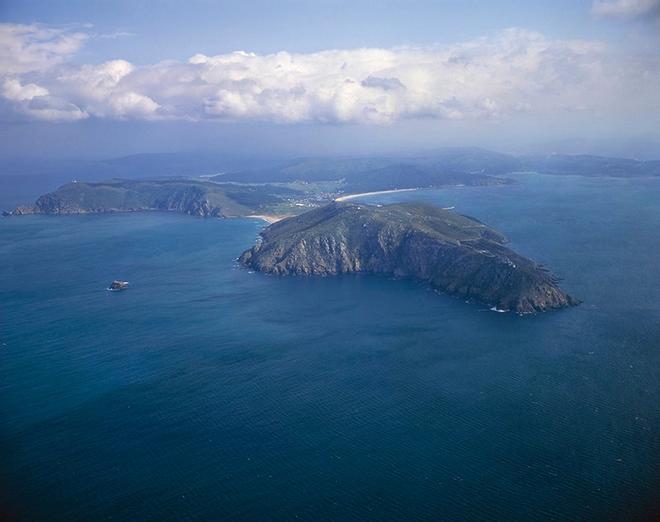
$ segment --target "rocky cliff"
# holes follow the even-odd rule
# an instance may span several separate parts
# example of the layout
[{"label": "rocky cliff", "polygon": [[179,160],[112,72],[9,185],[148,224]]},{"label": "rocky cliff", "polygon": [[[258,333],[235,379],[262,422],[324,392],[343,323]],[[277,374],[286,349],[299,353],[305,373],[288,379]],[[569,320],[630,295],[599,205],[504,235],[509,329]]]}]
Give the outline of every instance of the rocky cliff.
[{"label": "rocky cliff", "polygon": [[240,256],[240,263],[260,271],[280,275],[334,275],[348,273],[372,273],[423,280],[439,290],[464,298],[485,303],[498,309],[526,313],[570,306],[580,302],[560,290],[554,276],[539,264],[516,253],[504,246],[506,239],[502,234],[474,219],[432,206],[409,204],[378,206],[336,202],[329,205],[271,225],[262,232],[260,242]]}]

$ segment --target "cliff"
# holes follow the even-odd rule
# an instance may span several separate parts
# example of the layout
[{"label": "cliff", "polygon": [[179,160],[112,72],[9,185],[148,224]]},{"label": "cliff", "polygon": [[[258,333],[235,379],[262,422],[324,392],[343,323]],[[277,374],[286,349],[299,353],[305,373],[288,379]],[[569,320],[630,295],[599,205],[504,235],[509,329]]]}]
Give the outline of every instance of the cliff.
[{"label": "cliff", "polygon": [[506,239],[502,234],[474,219],[432,206],[413,204],[402,204],[382,206],[335,202],[327,206],[276,223],[263,230],[260,242],[240,256],[240,263],[260,271],[280,275],[333,275],[349,273],[370,273],[417,279],[447,293],[519,313],[528,313],[571,306],[580,303],[559,288],[555,277],[539,264],[516,253],[504,246]]}]

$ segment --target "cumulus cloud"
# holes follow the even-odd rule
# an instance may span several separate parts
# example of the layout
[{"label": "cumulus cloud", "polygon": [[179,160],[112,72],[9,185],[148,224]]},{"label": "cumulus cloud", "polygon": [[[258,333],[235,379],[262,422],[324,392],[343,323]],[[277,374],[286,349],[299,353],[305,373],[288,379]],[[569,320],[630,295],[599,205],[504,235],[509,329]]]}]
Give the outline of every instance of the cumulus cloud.
[{"label": "cumulus cloud", "polygon": [[27,101],[39,96],[46,96],[50,93],[47,89],[33,83],[22,85],[18,79],[6,79],[3,84],[3,94],[6,99],[11,101],[18,102]]},{"label": "cumulus cloud", "polygon": [[537,114],[588,110],[620,105],[623,98],[657,106],[658,63],[648,61],[613,61],[604,45],[591,41],[551,39],[534,32],[512,28],[480,39],[439,47],[366,48],[305,53],[282,52],[263,55],[241,51],[213,56],[197,54],[185,62],[169,61],[139,66],[120,59],[97,64],[74,64],[66,60],[78,50],[86,38],[78,32],[36,25],[20,26],[5,24],[0,32],[0,44],[18,51],[5,54],[0,66],[0,96],[5,117],[8,111],[16,117],[55,120],[98,118],[160,120],[259,120],[277,122],[365,123],[384,124],[407,118],[429,118],[459,120],[505,119],[522,113]]},{"label": "cumulus cloud", "polygon": [[51,121],[73,121],[88,118],[87,114],[75,105],[65,100],[52,96],[48,89],[33,83],[22,84],[18,79],[5,79],[0,92],[2,97],[8,102],[12,103],[14,109],[35,119]]},{"label": "cumulus cloud", "polygon": [[55,83],[56,68],[64,63],[80,49],[88,38],[88,34],[66,27],[51,27],[40,24],[0,24],[0,82],[2,86],[0,95],[3,99],[2,108],[9,106],[9,110],[35,119],[57,121],[67,121],[83,119],[88,116],[85,111],[66,99],[53,96],[47,86],[23,79],[35,76],[47,84]]},{"label": "cumulus cloud", "polygon": [[656,18],[660,16],[660,0],[594,0],[592,7],[592,13],[598,16],[609,16],[623,18],[630,18],[649,17]]},{"label": "cumulus cloud", "polygon": [[61,63],[79,50],[88,37],[85,33],[64,28],[50,27],[39,24],[0,24],[0,73],[5,74],[18,74],[33,71],[41,71]]}]

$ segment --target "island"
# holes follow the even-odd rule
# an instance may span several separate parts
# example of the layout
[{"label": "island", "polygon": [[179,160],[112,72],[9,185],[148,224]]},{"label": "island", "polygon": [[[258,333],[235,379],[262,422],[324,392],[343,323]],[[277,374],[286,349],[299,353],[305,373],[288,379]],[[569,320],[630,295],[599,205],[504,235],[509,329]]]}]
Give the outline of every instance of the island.
[{"label": "island", "polygon": [[368,205],[350,202],[334,202],[326,206],[274,223],[263,230],[256,244],[239,257],[240,263],[255,270],[276,275],[311,275],[328,276],[353,273],[377,274],[420,280],[445,293],[486,304],[494,309],[524,314],[577,305],[579,301],[560,290],[556,277],[541,265],[505,247],[506,237],[478,220],[447,210],[423,204]]}]

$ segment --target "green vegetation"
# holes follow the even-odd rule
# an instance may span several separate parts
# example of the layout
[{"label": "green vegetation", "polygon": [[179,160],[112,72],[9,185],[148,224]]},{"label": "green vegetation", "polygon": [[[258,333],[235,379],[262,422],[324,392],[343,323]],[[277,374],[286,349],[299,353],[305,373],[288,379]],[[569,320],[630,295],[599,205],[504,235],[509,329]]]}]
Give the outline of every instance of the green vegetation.
[{"label": "green vegetation", "polygon": [[450,294],[482,302],[499,309],[527,313],[574,305],[579,303],[559,289],[556,278],[543,267],[504,246],[506,240],[503,235],[475,219],[432,206],[416,204],[403,204],[380,206],[336,202],[326,206],[274,224],[263,231],[261,240],[251,249],[243,253],[240,259],[242,263],[257,270],[278,275],[335,275],[349,273],[370,273],[418,279]]},{"label": "green vegetation", "polygon": [[[468,153],[448,155],[442,161],[436,157],[426,158],[393,159],[389,158],[319,159],[299,160],[271,168],[226,173],[209,178],[217,182],[266,183],[305,183],[311,185],[334,183],[336,192],[349,193],[367,192],[403,188],[425,188],[455,185],[495,185],[510,182],[505,179],[486,174],[485,172],[501,173],[505,170],[499,163],[496,168],[487,169],[485,158],[475,159],[474,152]],[[488,153],[488,158],[495,163],[491,155],[501,156],[494,153]]]},{"label": "green vegetation", "polygon": [[31,213],[62,214],[157,210],[175,211],[198,216],[238,216],[268,211],[274,206],[282,204],[299,193],[289,188],[269,185],[256,186],[233,184],[224,184],[182,179],[136,181],[118,180],[97,183],[75,182],[64,185],[54,192],[40,196],[32,208],[19,208],[14,212],[18,214]]}]

